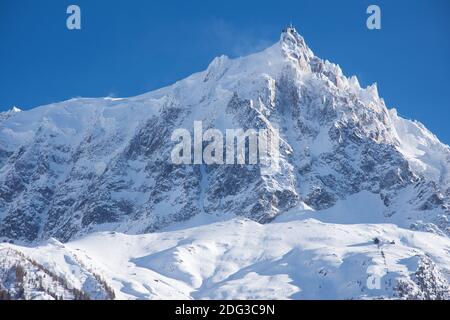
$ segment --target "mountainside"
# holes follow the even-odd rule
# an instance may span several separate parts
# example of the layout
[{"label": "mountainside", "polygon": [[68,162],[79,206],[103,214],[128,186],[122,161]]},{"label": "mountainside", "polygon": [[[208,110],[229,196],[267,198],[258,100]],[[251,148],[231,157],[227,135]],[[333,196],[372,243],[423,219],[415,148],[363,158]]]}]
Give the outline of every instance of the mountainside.
[{"label": "mountainside", "polygon": [[[449,277],[450,255],[450,242],[448,238],[428,233],[401,229],[393,225],[380,224],[366,225],[327,224],[311,219],[296,219],[291,217],[286,221],[276,219],[270,224],[259,224],[248,219],[238,218],[215,221],[210,215],[200,214],[184,225],[177,224],[170,230],[143,235],[128,235],[112,232],[97,233],[66,244],[51,240],[37,247],[29,248],[6,244],[0,246],[0,293],[3,286],[13,299],[52,299],[56,298],[73,299],[319,299],[450,299]],[[40,268],[38,272],[28,266],[30,261]],[[43,276],[44,271],[52,276]]]},{"label": "mountainside", "polygon": [[[346,78],[338,66],[315,56],[294,28],[286,28],[279,42],[264,51],[245,57],[231,60],[224,56],[214,59],[206,71],[195,74],[168,87],[136,97],[124,99],[74,99],[22,112],[16,109],[0,115],[0,238],[29,243],[54,237],[64,242],[94,231],[113,230],[133,234],[152,232],[175,222],[188,219],[199,213],[218,214],[234,214],[264,223],[293,208],[319,210],[332,208],[337,201],[366,191],[375,195],[384,202],[370,218],[371,222],[392,222],[403,227],[449,235],[448,217],[450,188],[449,175],[450,149],[419,123],[403,119],[393,110],[388,110],[375,85],[361,89],[356,77]],[[279,129],[281,137],[280,172],[273,174],[264,174],[259,165],[173,165],[169,154],[174,146],[170,138],[175,128],[192,129],[194,121],[200,120],[205,128]]]},{"label": "mountainside", "polygon": [[[338,66],[315,56],[295,29],[287,28],[282,32],[280,41],[263,51],[246,57],[231,59],[224,56],[214,59],[207,69],[165,88],[131,98],[74,99],[25,111],[15,108],[0,115],[0,242],[0,299],[180,299],[237,298],[348,299],[384,298],[419,299],[449,299],[450,263],[450,173],[450,149],[418,122],[403,119],[378,96],[376,85],[361,88],[356,77],[345,77]],[[173,164],[170,155],[176,143],[171,140],[173,130],[183,128],[193,132],[194,121],[202,121],[203,129],[265,129],[280,132],[279,172],[266,172],[261,165],[239,165]]]}]

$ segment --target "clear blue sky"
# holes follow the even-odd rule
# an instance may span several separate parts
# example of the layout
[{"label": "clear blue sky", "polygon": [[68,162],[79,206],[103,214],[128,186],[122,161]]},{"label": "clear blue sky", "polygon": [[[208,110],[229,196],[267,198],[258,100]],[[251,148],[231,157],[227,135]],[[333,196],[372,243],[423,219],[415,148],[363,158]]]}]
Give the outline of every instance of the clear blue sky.
[{"label": "clear blue sky", "polygon": [[[0,111],[16,105],[24,109],[80,96],[88,97],[107,96],[130,96],[146,92],[172,83],[194,72],[203,70],[216,55],[224,54],[233,57],[257,51],[277,41],[282,28],[292,21],[316,54],[339,64],[347,75],[356,74],[364,86],[377,81],[380,93],[390,107],[396,107],[402,116],[420,120],[444,142],[450,143],[450,0],[413,0],[379,1],[351,0],[339,1],[329,0],[255,1],[219,0],[114,1],[98,0],[0,0]],[[80,5],[82,12],[82,31],[70,31],[66,29],[66,7],[71,4]],[[366,28],[366,9],[369,4],[378,4],[382,11],[382,30],[372,32]]]}]

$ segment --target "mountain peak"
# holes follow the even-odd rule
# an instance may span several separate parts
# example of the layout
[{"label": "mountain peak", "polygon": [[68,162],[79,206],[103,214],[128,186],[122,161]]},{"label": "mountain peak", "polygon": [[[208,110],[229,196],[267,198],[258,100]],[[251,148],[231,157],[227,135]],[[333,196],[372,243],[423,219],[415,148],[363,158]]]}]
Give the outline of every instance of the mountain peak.
[{"label": "mountain peak", "polygon": [[0,121],[3,121],[9,118],[22,111],[22,110],[18,108],[15,106],[12,107],[12,108],[7,111],[1,112],[0,113]]},{"label": "mountain peak", "polygon": [[301,37],[300,35],[292,24],[288,25],[290,26],[285,27],[282,31],[282,35],[286,33],[287,33],[299,36]]},{"label": "mountain peak", "polygon": [[22,111],[21,109],[15,106],[12,107],[8,110],[1,113],[5,114],[12,114],[17,113]]},{"label": "mountain peak", "polygon": [[298,62],[301,68],[305,69],[308,65],[309,60],[315,55],[313,53],[307,45],[304,39],[297,31],[292,25],[290,25],[284,29],[281,34],[280,41],[281,47],[284,55],[288,58],[296,62]]},{"label": "mountain peak", "polygon": [[8,111],[14,113],[23,111],[19,108],[15,106],[14,106]]}]

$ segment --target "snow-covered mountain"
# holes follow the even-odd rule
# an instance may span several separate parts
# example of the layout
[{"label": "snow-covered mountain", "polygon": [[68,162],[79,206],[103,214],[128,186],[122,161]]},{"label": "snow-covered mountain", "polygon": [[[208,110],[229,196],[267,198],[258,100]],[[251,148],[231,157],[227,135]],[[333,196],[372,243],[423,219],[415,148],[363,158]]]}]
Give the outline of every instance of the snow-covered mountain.
[{"label": "snow-covered mountain", "polygon": [[[356,77],[346,77],[338,66],[315,56],[295,29],[287,28],[282,32],[280,41],[261,52],[234,60],[224,56],[214,59],[207,69],[167,87],[132,98],[75,99],[20,112],[12,111],[0,115],[0,238],[20,244],[33,244],[53,238],[59,239],[32,249],[10,245],[0,245],[6,257],[3,265],[13,266],[16,261],[38,261],[37,265],[50,266],[54,274],[67,275],[73,268],[95,287],[101,298],[109,293],[95,270],[111,283],[119,297],[154,298],[232,298],[245,297],[268,298],[351,298],[404,296],[409,294],[424,298],[441,297],[449,275],[450,148],[442,143],[420,123],[403,119],[378,96],[376,85],[361,88]],[[281,136],[279,173],[266,174],[259,165],[174,165],[171,161],[172,133],[175,128],[192,129],[194,121],[202,121],[206,128],[278,129]],[[389,275],[382,290],[366,292],[367,266],[384,264]],[[198,221],[200,216],[221,221],[168,231],[186,220]],[[51,295],[70,297],[75,295],[62,287]],[[376,236],[383,236],[394,244],[372,243]],[[92,296],[77,279],[72,286]],[[424,282],[434,284],[433,288],[424,288]],[[99,230],[105,232],[79,239]]]},{"label": "snow-covered mountain", "polygon": [[[450,299],[448,279],[450,260],[450,239],[430,233],[408,230],[385,224],[326,224],[314,219],[278,218],[268,224],[262,224],[243,218],[219,219],[200,213],[188,223],[179,223],[164,231],[141,235],[128,235],[112,232],[96,233],[75,241],[63,244],[53,239],[37,247],[30,248],[7,244],[0,246],[0,277],[11,298],[44,299],[60,298],[123,299],[380,299]],[[17,277],[17,268],[23,275]]]}]

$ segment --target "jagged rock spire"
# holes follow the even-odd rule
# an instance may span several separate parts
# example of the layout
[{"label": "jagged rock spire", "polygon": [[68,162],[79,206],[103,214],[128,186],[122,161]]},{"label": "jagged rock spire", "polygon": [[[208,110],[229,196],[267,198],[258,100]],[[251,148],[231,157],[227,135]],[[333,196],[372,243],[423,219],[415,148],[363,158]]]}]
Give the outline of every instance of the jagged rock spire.
[{"label": "jagged rock spire", "polygon": [[299,65],[301,69],[309,69],[309,61],[314,55],[307,45],[304,39],[291,24],[283,30],[280,38],[280,42],[283,54],[288,58],[292,60]]}]

